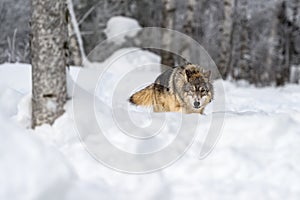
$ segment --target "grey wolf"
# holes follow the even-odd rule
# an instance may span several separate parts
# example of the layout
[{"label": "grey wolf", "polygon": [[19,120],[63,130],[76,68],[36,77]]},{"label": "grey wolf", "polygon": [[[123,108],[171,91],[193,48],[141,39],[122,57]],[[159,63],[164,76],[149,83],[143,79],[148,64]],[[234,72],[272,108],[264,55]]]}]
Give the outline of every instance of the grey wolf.
[{"label": "grey wolf", "polygon": [[183,66],[169,69],[156,78],[155,83],[153,83],[141,90],[133,94],[129,99],[132,104],[140,106],[149,106],[153,107],[153,112],[175,112],[192,113],[196,113],[203,114],[206,105],[212,101],[214,93],[213,92],[213,87],[211,79],[211,71],[206,71],[197,65],[192,64],[188,64]]}]

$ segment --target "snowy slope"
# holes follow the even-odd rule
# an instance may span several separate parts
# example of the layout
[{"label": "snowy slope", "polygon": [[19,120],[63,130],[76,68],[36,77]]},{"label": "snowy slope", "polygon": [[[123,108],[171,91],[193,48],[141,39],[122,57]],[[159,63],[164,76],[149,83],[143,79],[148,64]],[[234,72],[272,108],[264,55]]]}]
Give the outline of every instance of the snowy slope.
[{"label": "snowy slope", "polygon": [[[2,64],[0,68],[0,153],[0,199],[104,199],[161,199],[168,200],[187,199],[191,200],[206,199],[298,199],[300,194],[300,113],[300,86],[291,84],[281,88],[256,88],[243,82],[237,83],[223,82],[226,96],[225,123],[221,137],[212,153],[206,158],[202,160],[197,160],[197,155],[202,138],[200,134],[185,156],[169,167],[155,173],[139,175],[131,175],[117,172],[104,166],[98,162],[86,151],[77,134],[75,127],[71,101],[66,104],[66,113],[58,119],[53,126],[44,125],[33,130],[25,128],[30,126],[30,66],[21,64]],[[109,68],[118,70],[108,70],[103,77],[102,87],[97,88],[96,95],[104,110],[112,107],[111,98],[113,94],[108,86],[118,81],[121,74],[126,72],[126,68],[142,61],[154,63],[159,62],[159,58],[148,52],[139,50],[132,55],[125,56]],[[137,79],[142,76],[138,73],[149,73],[150,80],[159,74],[157,67],[145,70],[136,70],[133,76]],[[125,106],[134,115],[142,116],[147,110]],[[202,116],[203,127],[209,127],[211,112],[208,108],[206,116]],[[92,68],[86,69],[86,73],[96,73],[105,63],[97,63]],[[79,69],[71,68],[69,83],[76,79]],[[112,127],[111,134],[121,134],[115,124],[108,124]],[[120,148],[124,148],[122,139],[111,137]],[[108,117],[105,112],[98,112],[99,117],[103,119]],[[115,96],[119,102],[127,102],[122,96]],[[141,117],[138,123],[147,122],[147,118]],[[127,50],[120,50],[114,56],[121,54]],[[142,83],[149,80],[137,80]],[[122,62],[123,69],[118,68]]]}]

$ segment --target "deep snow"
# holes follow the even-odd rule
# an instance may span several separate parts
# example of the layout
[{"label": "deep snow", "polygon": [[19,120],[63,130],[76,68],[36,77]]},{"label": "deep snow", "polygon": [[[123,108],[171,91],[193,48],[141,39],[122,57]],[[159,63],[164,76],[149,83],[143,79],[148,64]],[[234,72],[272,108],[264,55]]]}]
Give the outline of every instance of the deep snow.
[{"label": "deep snow", "polygon": [[[1,126],[0,139],[1,143],[0,170],[0,199],[100,199],[246,199],[298,199],[300,192],[300,150],[299,146],[300,140],[300,87],[296,85],[289,85],[279,88],[257,88],[242,82],[238,83],[224,82],[226,98],[226,117],[221,138],[210,155],[203,160],[197,160],[197,149],[201,140],[200,136],[184,157],[171,166],[159,172],[141,175],[132,175],[120,173],[110,169],[97,162],[85,149],[81,143],[75,130],[71,102],[66,105],[66,113],[58,119],[53,126],[44,125],[33,130],[25,128],[30,126],[30,66],[22,64],[2,64],[0,68],[0,122]],[[145,51],[137,51],[136,56],[130,57],[134,64],[139,59],[148,59],[153,62],[160,61],[152,54]],[[110,90],[103,88],[96,94],[106,106],[110,107]],[[106,74],[107,81],[117,79],[119,71],[115,74],[111,71]],[[209,109],[203,118],[205,128],[209,122]],[[71,77],[75,78],[78,72],[78,68],[71,68]],[[131,107],[132,112],[139,112],[144,110]],[[158,74],[158,70],[153,70],[153,74]],[[98,69],[94,68],[86,69],[92,71]],[[117,67],[119,62],[111,67]],[[124,57],[122,63],[126,65]]]}]

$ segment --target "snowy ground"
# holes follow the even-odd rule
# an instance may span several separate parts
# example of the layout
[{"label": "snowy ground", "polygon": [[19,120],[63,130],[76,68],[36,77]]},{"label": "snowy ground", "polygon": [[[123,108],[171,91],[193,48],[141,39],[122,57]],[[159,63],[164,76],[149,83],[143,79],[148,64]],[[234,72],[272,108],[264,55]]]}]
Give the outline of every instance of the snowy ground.
[{"label": "snowy ground", "polygon": [[[66,106],[66,113],[57,120],[53,126],[45,125],[32,130],[27,128],[30,124],[30,66],[22,64],[2,64],[0,68],[0,144],[0,199],[68,199],[72,200],[81,199],[176,199],[263,199],[298,199],[300,195],[300,100],[300,85],[290,85],[280,88],[256,88],[243,83],[236,83],[224,82],[226,98],[226,112],[225,123],[221,137],[212,153],[203,160],[198,160],[193,147],[199,145],[197,139],[188,153],[170,167],[158,172],[140,175],[130,175],[114,171],[97,162],[83,147],[74,128],[74,120],[72,116],[72,107],[69,101]],[[130,65],[129,60],[133,63],[139,63],[141,58],[145,62],[158,62],[159,58],[148,52],[138,50],[130,59],[124,58],[112,65],[112,69],[122,62],[123,66]],[[110,108],[110,90],[105,90],[105,86],[97,95],[102,103]],[[104,76],[104,82],[117,78],[122,70],[115,73],[111,70]],[[71,68],[71,77],[75,79],[78,72],[78,68]],[[206,127],[210,121],[205,119],[210,117],[209,113],[202,118]],[[153,77],[158,74],[158,70],[152,70]],[[89,71],[97,70],[97,65]],[[133,113],[136,109],[131,107]]]}]

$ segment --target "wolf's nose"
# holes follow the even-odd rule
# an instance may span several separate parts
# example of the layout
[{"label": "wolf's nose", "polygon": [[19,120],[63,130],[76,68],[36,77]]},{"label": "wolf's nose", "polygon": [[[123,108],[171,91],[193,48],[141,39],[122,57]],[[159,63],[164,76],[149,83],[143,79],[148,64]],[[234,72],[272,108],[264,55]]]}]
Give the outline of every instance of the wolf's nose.
[{"label": "wolf's nose", "polygon": [[200,102],[196,101],[194,103],[194,107],[197,108],[201,107],[200,106]]}]

